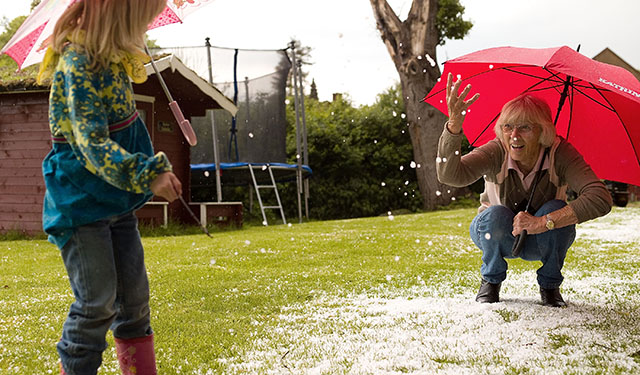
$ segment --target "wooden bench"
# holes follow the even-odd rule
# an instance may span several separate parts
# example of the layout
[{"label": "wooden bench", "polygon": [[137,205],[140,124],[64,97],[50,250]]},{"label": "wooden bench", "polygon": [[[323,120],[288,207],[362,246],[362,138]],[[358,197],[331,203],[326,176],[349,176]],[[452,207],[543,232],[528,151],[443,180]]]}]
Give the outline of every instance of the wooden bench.
[{"label": "wooden bench", "polygon": [[189,205],[199,206],[200,223],[205,226],[210,222],[211,222],[219,226],[227,226],[231,225],[239,227],[242,227],[243,213],[243,206],[242,202],[190,202]]},{"label": "wooden bench", "polygon": [[145,206],[162,206],[163,210],[163,227],[166,228],[168,224],[168,208],[169,202],[163,201],[149,201],[145,203]]}]

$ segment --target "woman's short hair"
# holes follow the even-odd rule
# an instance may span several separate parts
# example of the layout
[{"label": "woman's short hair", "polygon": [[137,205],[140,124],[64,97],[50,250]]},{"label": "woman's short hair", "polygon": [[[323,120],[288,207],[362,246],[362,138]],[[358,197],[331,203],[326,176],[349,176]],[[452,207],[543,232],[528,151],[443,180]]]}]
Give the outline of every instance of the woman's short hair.
[{"label": "woman's short hair", "polygon": [[530,94],[526,93],[518,96],[505,104],[502,109],[499,117],[494,128],[496,134],[501,140],[503,135],[502,125],[510,123],[517,124],[521,124],[525,123],[540,126],[542,131],[538,142],[546,148],[552,145],[556,136],[556,129],[552,119],[550,108],[546,101]]}]

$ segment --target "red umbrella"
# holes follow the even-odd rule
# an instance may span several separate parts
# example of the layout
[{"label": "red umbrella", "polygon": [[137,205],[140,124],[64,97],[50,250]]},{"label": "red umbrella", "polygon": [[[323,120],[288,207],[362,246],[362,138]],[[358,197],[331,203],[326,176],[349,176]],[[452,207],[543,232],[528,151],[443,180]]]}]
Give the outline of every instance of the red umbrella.
[{"label": "red umbrella", "polygon": [[640,185],[640,82],[626,69],[592,60],[567,46],[557,48],[537,49],[506,47],[492,48],[468,54],[445,62],[442,77],[424,100],[447,115],[447,108],[445,96],[447,74],[451,73],[462,80],[461,88],[471,83],[472,87],[469,97],[478,92],[482,96],[468,111],[463,127],[464,132],[472,146],[479,146],[495,138],[494,126],[503,105],[508,101],[523,93],[531,93],[546,100],[555,114],[557,133],[576,147],[600,178]]},{"label": "red umbrella", "polygon": [[[27,66],[41,62],[56,23],[59,18],[69,6],[79,0],[43,0],[27,18],[6,45],[0,50],[0,54],[5,53],[17,62],[19,69]],[[174,23],[182,22],[184,17],[204,6],[213,2],[215,0],[167,0],[167,8],[149,25],[150,29]],[[171,96],[161,76],[154,65],[159,80],[169,99],[169,105],[188,143],[193,146],[198,142],[189,121],[185,119],[178,105]]]}]

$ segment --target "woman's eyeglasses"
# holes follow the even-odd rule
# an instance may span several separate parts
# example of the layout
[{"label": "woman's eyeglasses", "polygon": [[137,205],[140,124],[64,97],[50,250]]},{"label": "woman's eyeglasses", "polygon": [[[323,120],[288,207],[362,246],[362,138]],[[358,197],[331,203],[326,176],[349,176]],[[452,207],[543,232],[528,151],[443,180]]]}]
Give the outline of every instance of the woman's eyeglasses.
[{"label": "woman's eyeglasses", "polygon": [[516,128],[519,134],[523,134],[530,133],[533,129],[532,125],[527,124],[519,125],[515,125],[506,123],[501,126],[503,132],[508,134],[513,132]]}]

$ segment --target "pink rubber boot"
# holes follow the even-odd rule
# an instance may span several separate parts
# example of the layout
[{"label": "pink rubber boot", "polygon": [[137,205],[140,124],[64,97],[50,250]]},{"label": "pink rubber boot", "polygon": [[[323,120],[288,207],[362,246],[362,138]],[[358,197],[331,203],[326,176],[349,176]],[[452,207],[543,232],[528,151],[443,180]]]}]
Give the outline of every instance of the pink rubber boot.
[{"label": "pink rubber boot", "polygon": [[157,375],[155,359],[153,334],[145,337],[130,339],[121,339],[115,338],[116,351],[120,366],[123,375]]}]

